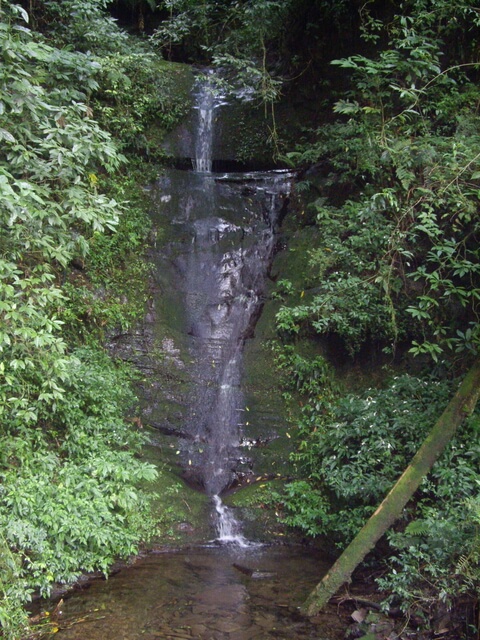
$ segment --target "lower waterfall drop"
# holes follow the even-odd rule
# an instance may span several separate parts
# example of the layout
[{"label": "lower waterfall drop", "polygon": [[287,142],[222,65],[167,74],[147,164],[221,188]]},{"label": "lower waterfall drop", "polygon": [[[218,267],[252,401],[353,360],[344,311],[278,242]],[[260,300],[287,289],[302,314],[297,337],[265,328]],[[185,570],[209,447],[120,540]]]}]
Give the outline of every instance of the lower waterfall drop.
[{"label": "lower waterfall drop", "polygon": [[241,525],[235,518],[232,512],[222,501],[218,495],[214,495],[212,498],[215,508],[217,537],[216,540],[221,543],[226,543],[235,544],[243,548],[249,547],[255,544],[247,540],[241,533]]},{"label": "lower waterfall drop", "polygon": [[165,172],[157,184],[162,197],[158,203],[159,215],[173,227],[172,241],[164,247],[158,263],[158,277],[163,297],[180,311],[176,329],[183,338],[188,360],[188,390],[183,397],[181,428],[183,436],[178,445],[178,459],[184,469],[183,477],[192,486],[205,492],[215,504],[212,517],[219,520],[219,538],[225,540],[239,531],[228,529],[229,514],[216,497],[244,483],[253,473],[250,459],[240,447],[255,416],[245,416],[247,402],[243,385],[245,346],[252,337],[266,297],[268,274],[276,244],[276,230],[289,194],[291,175],[288,171],[215,174],[181,171],[172,169]]}]

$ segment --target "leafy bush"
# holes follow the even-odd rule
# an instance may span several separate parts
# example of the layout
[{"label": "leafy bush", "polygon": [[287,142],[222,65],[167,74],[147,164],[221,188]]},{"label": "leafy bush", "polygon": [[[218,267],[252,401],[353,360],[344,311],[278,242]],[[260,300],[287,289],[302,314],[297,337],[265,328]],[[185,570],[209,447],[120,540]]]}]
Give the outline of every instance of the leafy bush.
[{"label": "leafy bush", "polygon": [[147,198],[138,188],[138,177],[132,169],[128,178],[123,178],[121,183],[103,178],[101,182],[116,199],[127,202],[115,232],[107,233],[95,232],[88,241],[89,252],[77,268],[70,273],[68,281],[63,284],[62,291],[65,296],[57,310],[58,318],[64,323],[63,331],[72,343],[102,340],[113,331],[127,331],[143,316],[148,293],[150,265],[145,255],[145,248],[148,244],[151,231],[151,220],[147,213]]},{"label": "leafy bush", "polygon": [[282,521],[289,526],[300,529],[309,536],[313,537],[328,534],[331,520],[330,505],[323,492],[316,489],[308,482],[304,480],[298,480],[287,484],[283,494],[273,493],[270,497],[270,501],[282,501],[284,510],[281,517]]},{"label": "leafy bush", "polygon": [[[320,239],[308,251],[308,262],[304,278],[305,296],[300,305],[289,304],[281,307],[276,317],[277,329],[284,335],[317,333],[322,334],[335,334],[342,338],[349,353],[354,355],[368,339],[375,341],[397,341],[402,332],[393,310],[392,296],[399,285],[394,276],[384,270],[381,257],[387,253],[392,225],[383,215],[388,201],[388,194],[383,198],[378,197],[360,204],[348,200],[341,210],[325,205],[324,199],[320,199],[309,206],[315,213]],[[388,287],[384,286],[387,279]]]},{"label": "leafy bush", "polygon": [[[113,137],[98,124],[88,103],[92,91],[98,90],[99,61],[92,54],[57,48],[25,26],[28,16],[21,6],[6,2],[0,6],[0,45],[4,56],[0,72],[0,196],[0,309],[2,320],[0,331],[0,556],[0,620],[3,636],[12,640],[23,636],[26,617],[23,607],[34,590],[47,595],[54,582],[72,582],[84,571],[107,571],[115,558],[133,553],[155,530],[148,495],[138,487],[155,479],[157,471],[137,458],[143,438],[123,416],[134,408],[134,399],[128,383],[132,373],[113,364],[92,337],[91,326],[131,323],[142,308],[142,293],[134,313],[124,305],[125,278],[117,288],[121,266],[129,265],[127,276],[146,281],[140,254],[150,227],[137,199],[130,208],[120,204],[126,192],[108,181],[126,161]],[[44,12],[35,16],[40,25],[48,11],[60,11],[55,38],[68,37],[67,20],[83,19],[82,30],[70,30],[80,40],[93,42],[103,1],[43,3]],[[80,315],[90,313],[90,329],[80,333],[91,348],[72,349],[80,340],[71,336]],[[80,310],[73,306],[83,299]]]},{"label": "leafy bush", "polygon": [[[321,199],[308,206],[316,212],[316,225],[328,238],[312,248],[311,278],[314,297],[301,306],[285,305],[277,317],[280,330],[294,335],[304,330],[339,334],[353,356],[365,342],[374,340],[393,350],[399,340],[409,341],[412,354],[424,354],[437,361],[451,353],[477,352],[480,333],[478,327],[479,307],[478,197],[480,120],[476,111],[479,94],[474,75],[469,76],[476,64],[471,48],[456,47],[456,35],[460,41],[467,32],[473,48],[478,41],[478,20],[469,1],[456,4],[454,8],[446,2],[438,2],[433,13],[421,2],[412,1],[397,11],[387,29],[366,10],[367,19],[362,22],[363,34],[376,41],[383,29],[387,44],[371,57],[356,54],[332,62],[349,74],[350,88],[333,108],[339,119],[319,129],[313,139],[286,154],[286,160],[299,167],[317,163],[321,170]],[[450,55],[448,65],[442,69],[442,60]],[[331,221],[337,218],[340,224],[336,230]]]},{"label": "leafy bush", "polygon": [[[54,88],[47,83],[49,67],[62,68],[60,51],[33,38],[33,34],[16,23],[17,16],[26,19],[26,13],[14,4],[0,10],[3,28],[0,32],[0,42],[7,59],[0,72],[3,99],[0,111],[0,132],[4,139],[0,159],[0,188],[2,203],[0,208],[2,259],[0,265],[0,298],[5,321],[0,337],[0,349],[3,360],[0,380],[1,416],[7,425],[34,425],[44,407],[49,407],[64,395],[63,382],[69,361],[65,356],[67,345],[61,333],[62,324],[58,317],[58,308],[64,300],[57,278],[58,271],[66,268],[73,259],[87,254],[92,233],[116,228],[122,208],[115,200],[97,191],[90,177],[99,171],[114,172],[123,160],[110,136],[91,119],[86,106],[78,102],[80,85],[68,93],[69,74],[63,81],[63,92],[59,78]],[[95,71],[88,57],[66,53],[67,64],[75,57],[78,75],[85,74],[85,87]]]},{"label": "leafy bush", "polygon": [[[349,506],[353,513],[358,506],[375,506],[405,468],[448,401],[451,388],[450,382],[430,379],[421,379],[405,375],[394,379],[387,388],[379,390],[370,389],[361,396],[349,394],[330,404],[326,412],[318,412],[311,402],[308,406],[306,419],[301,418],[298,430],[299,444],[295,459],[309,478],[318,482],[334,499],[336,506]],[[435,467],[428,481],[423,482],[418,498],[428,504],[440,498],[463,501],[471,497],[475,490],[477,474],[475,434],[478,429],[478,417],[471,420]],[[315,413],[315,425],[313,429],[309,413]]]},{"label": "leafy bush", "polygon": [[409,523],[404,532],[389,532],[388,539],[393,551],[387,562],[388,570],[377,582],[380,588],[388,595],[385,602],[399,604],[405,612],[426,619],[433,618],[439,606],[448,610],[463,596],[477,593],[480,585],[480,574],[478,568],[480,544],[478,529],[479,500],[478,495],[468,500],[454,501],[451,496],[445,504],[419,509],[416,519]]},{"label": "leafy bush", "polygon": [[[0,529],[5,542],[5,553],[11,568],[4,566],[2,578],[5,599],[0,609],[0,617],[4,622],[4,632],[18,633],[15,626],[21,619],[21,607],[34,589],[47,596],[54,582],[71,583],[83,572],[99,570],[106,572],[116,557],[125,557],[136,552],[139,544],[154,532],[155,527],[148,508],[150,497],[138,488],[139,482],[155,480],[158,471],[152,466],[135,458],[144,438],[126,422],[123,416],[134,400],[128,381],[129,371],[116,368],[104,352],[79,349],[65,360],[62,394],[37,415],[35,430],[23,422],[8,422],[1,435],[2,452],[0,464]],[[15,573],[13,584],[7,582],[6,570]]]},{"label": "leafy bush", "polygon": [[94,51],[97,56],[108,55],[113,51],[126,51],[128,47],[128,35],[118,27],[115,20],[107,15],[105,10],[110,0],[58,0],[53,2],[49,0],[44,0],[36,5],[31,5],[30,10],[32,19],[39,29],[47,31],[49,36],[60,49],[66,45],[73,48],[77,51],[84,52]]},{"label": "leafy bush", "polygon": [[115,136],[124,150],[135,153],[142,153],[151,160],[162,160],[165,154],[158,143],[163,133],[172,129],[187,113],[190,106],[190,89],[193,76],[182,65],[167,64],[160,60],[149,50],[132,44],[130,51],[113,53],[100,59],[99,86],[93,97],[93,109],[102,127]]},{"label": "leafy bush", "polygon": [[[323,535],[335,540],[342,548],[352,539],[410,462],[425,437],[449,401],[454,386],[451,381],[403,375],[393,379],[384,389],[370,389],[360,395],[350,394],[318,404],[313,393],[307,396],[298,423],[297,451],[293,455],[301,478],[287,485],[284,495],[272,497],[283,504],[282,520],[312,536]],[[474,594],[480,579],[475,562],[478,557],[478,489],[480,481],[479,445],[480,415],[478,411],[467,420],[421,485],[395,529],[388,534],[392,553],[387,560],[389,570],[378,582],[391,601],[400,601],[403,608],[418,615],[430,616],[440,601],[449,606],[462,593]]]}]

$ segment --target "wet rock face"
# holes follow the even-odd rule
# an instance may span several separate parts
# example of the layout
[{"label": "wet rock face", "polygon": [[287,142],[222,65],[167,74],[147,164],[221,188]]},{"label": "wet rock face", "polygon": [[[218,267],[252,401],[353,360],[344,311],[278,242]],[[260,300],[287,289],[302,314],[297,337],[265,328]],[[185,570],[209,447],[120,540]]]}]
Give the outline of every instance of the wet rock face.
[{"label": "wet rock face", "polygon": [[[143,424],[156,428],[160,435],[155,439],[172,464],[182,466],[182,476],[190,486],[214,496],[232,486],[243,484],[252,473],[252,461],[241,449],[246,419],[243,385],[243,359],[245,343],[254,337],[256,324],[263,308],[266,283],[274,251],[276,227],[285,213],[292,175],[283,171],[215,174],[210,171],[214,163],[218,113],[227,109],[220,94],[213,94],[208,86],[196,88],[197,107],[192,111],[193,132],[189,151],[195,171],[167,170],[150,189],[153,205],[152,257],[157,266],[151,301],[143,326],[128,335],[113,336],[111,346],[115,354],[134,363],[145,374],[140,386]],[[165,447],[165,438],[172,438]]]},{"label": "wet rock face", "polygon": [[239,450],[243,422],[244,398],[242,387],[243,352],[245,341],[252,336],[262,307],[266,280],[273,254],[277,221],[283,215],[291,178],[287,172],[259,172],[216,175],[211,172],[214,163],[218,114],[225,111],[226,100],[219,90],[212,73],[207,73],[196,83],[193,144],[190,150],[194,171],[168,171],[156,186],[156,212],[161,226],[169,225],[171,238],[158,257],[158,281],[160,290],[175,292],[181,306],[179,331],[185,340],[190,384],[182,433],[186,433],[181,446],[184,477],[191,485],[214,497],[240,481],[245,474],[245,461]]},{"label": "wet rock face", "polygon": [[182,309],[178,328],[185,342],[190,380],[186,414],[182,431],[190,435],[180,445],[186,480],[191,484],[204,489],[210,495],[216,495],[237,481],[237,469],[244,464],[239,448],[243,424],[244,397],[241,385],[244,342],[253,335],[255,324],[262,307],[265,283],[274,248],[276,220],[283,207],[291,176],[282,172],[226,175],[170,170],[159,182],[156,188],[156,215],[162,225],[167,219],[171,226],[171,240],[157,257],[158,287],[169,295],[175,295]]}]

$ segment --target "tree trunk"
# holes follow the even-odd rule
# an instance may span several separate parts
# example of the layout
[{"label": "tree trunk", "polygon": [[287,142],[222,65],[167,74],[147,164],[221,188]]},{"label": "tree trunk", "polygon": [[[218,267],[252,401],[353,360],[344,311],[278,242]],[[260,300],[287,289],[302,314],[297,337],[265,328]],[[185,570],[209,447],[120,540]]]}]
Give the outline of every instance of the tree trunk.
[{"label": "tree trunk", "polygon": [[350,579],[351,574],[386,531],[402,513],[403,509],[418,487],[422,479],[429,471],[452,437],[464,418],[472,413],[480,396],[480,358],[468,372],[458,390],[426,438],[410,464],[371,517],[310,595],[304,605],[303,610],[310,616],[316,615],[345,582]]}]

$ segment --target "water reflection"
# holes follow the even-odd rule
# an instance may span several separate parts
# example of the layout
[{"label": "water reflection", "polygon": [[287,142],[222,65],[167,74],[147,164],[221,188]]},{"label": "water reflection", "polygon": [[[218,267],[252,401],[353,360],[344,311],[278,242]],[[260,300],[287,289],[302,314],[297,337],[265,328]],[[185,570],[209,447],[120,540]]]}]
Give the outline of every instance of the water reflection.
[{"label": "water reflection", "polygon": [[299,548],[275,547],[240,548],[222,545],[150,555],[106,581],[95,581],[89,588],[66,601],[60,623],[60,630],[56,637],[72,640],[152,640],[160,638],[169,639],[226,640],[257,640],[270,638],[319,639],[326,640],[335,636],[335,630],[314,625],[299,614],[298,607],[326,568],[315,552]]}]

